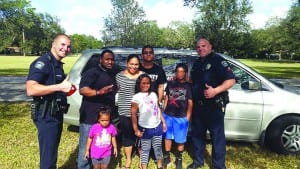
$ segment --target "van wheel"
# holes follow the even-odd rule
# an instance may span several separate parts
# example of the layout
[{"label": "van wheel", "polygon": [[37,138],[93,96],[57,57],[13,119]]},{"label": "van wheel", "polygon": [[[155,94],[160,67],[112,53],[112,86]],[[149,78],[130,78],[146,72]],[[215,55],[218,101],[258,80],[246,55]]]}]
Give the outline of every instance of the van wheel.
[{"label": "van wheel", "polygon": [[300,117],[292,116],[287,116],[274,120],[271,124],[267,130],[266,137],[266,146],[268,146],[271,150],[276,152],[280,154],[300,154]]}]

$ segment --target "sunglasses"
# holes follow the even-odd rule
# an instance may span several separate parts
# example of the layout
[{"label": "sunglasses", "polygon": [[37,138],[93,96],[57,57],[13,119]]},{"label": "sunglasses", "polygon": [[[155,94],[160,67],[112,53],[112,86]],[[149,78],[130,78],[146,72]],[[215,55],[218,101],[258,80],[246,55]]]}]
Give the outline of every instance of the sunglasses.
[{"label": "sunglasses", "polygon": [[146,51],[144,52],[142,53],[144,54],[153,54],[153,51]]}]

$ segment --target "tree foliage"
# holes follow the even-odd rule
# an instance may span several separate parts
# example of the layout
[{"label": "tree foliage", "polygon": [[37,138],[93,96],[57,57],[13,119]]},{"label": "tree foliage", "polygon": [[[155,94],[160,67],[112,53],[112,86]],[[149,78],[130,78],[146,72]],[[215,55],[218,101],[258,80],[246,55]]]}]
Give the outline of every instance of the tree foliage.
[{"label": "tree foliage", "polygon": [[140,7],[139,6],[137,2],[133,0],[111,0],[113,7],[111,14],[111,15],[104,19],[104,25],[103,38],[105,45],[112,45],[110,44],[126,46],[130,45],[134,45],[134,36],[133,36],[137,29],[138,25],[143,23],[144,21],[145,14],[144,10]]},{"label": "tree foliage", "polygon": [[224,0],[220,1],[210,0],[184,0],[185,5],[197,8],[198,12],[198,18],[194,19],[195,28],[195,32],[196,38],[199,36],[203,36],[207,37],[212,41],[214,45],[214,49],[219,52],[226,52],[232,55],[238,54],[231,49],[237,49],[242,46],[243,46],[243,42],[235,41],[242,38],[239,37],[241,33],[246,33],[250,30],[250,26],[247,19],[247,15],[252,12],[252,8],[248,0]]}]

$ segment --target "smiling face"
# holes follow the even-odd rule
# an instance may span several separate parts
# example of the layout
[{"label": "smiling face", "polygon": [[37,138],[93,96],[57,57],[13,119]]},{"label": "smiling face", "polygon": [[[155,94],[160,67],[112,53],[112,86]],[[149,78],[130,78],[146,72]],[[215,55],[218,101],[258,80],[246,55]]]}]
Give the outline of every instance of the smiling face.
[{"label": "smiling face", "polygon": [[71,50],[71,41],[68,36],[64,35],[58,35],[54,40],[52,44],[51,52],[55,57],[57,60],[61,60],[69,54]]},{"label": "smiling face", "polygon": [[135,74],[139,72],[139,67],[140,63],[138,58],[137,57],[134,57],[130,58],[127,62],[127,69],[128,73],[133,74]]},{"label": "smiling face", "polygon": [[150,83],[151,83],[149,78],[147,77],[143,77],[141,80],[140,84],[140,88],[141,92],[148,92],[150,89]]}]

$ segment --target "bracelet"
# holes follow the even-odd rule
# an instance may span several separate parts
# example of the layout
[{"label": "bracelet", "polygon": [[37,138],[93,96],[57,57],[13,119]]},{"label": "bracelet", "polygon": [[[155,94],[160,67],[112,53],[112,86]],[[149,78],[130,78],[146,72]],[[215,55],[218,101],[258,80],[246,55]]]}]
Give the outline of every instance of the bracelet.
[{"label": "bracelet", "polygon": [[96,91],[96,96],[100,95],[99,94],[99,91],[98,90],[94,90]]}]

